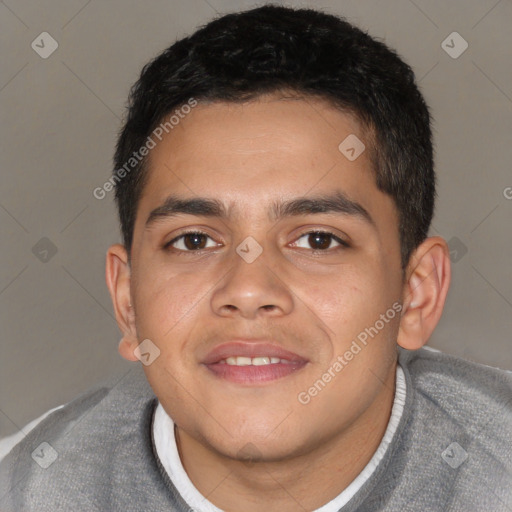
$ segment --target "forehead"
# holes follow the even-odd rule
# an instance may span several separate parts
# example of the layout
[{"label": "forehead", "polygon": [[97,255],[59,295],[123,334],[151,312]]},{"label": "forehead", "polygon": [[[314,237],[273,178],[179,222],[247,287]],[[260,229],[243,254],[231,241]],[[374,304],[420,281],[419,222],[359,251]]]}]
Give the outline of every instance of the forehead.
[{"label": "forehead", "polygon": [[[262,210],[276,201],[340,191],[353,200],[367,205],[369,210],[387,208],[389,214],[394,215],[392,200],[377,189],[369,153],[370,142],[364,129],[354,116],[342,112],[327,101],[309,98],[266,96],[244,103],[232,103],[218,102],[198,105],[166,134],[149,155],[148,176],[139,206],[138,222],[145,221],[152,210],[170,196],[219,198],[233,216]],[[345,151],[347,139],[358,153],[365,144],[366,148],[356,159],[349,159]]]}]

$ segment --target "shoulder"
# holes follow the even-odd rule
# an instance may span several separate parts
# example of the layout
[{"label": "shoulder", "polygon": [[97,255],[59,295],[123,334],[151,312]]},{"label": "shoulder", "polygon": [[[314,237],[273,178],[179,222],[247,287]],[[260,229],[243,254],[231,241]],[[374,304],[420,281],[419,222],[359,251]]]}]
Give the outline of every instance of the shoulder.
[{"label": "shoulder", "polygon": [[466,410],[477,411],[484,407],[488,412],[492,409],[499,411],[506,417],[512,413],[512,372],[476,363],[432,349],[424,349],[416,351],[400,351],[400,364],[407,369],[412,383],[415,390],[450,414],[459,414]]},{"label": "shoulder", "polygon": [[55,438],[60,436],[73,437],[73,431],[80,432],[86,426],[94,425],[95,429],[90,431],[90,436],[99,436],[113,424],[121,422],[134,418],[134,411],[140,410],[141,404],[155,397],[151,389],[139,367],[133,367],[119,377],[108,382],[93,387],[81,394],[65,405],[53,409],[28,426],[28,434],[13,449],[18,449],[40,437],[45,437]]},{"label": "shoulder", "polygon": [[468,438],[478,442],[492,452],[499,453],[512,452],[512,372],[476,363],[451,355],[429,349],[422,349],[414,352],[400,351],[400,363],[405,369],[414,398],[412,410],[422,408],[420,416],[430,425],[445,426],[467,434]]},{"label": "shoulder", "polygon": [[[69,491],[69,499],[75,499],[79,496],[86,500],[91,500],[86,489],[95,489],[101,502],[102,489],[108,491],[104,484],[118,468],[129,467],[137,470],[134,460],[146,465],[151,459],[150,423],[156,399],[141,369],[137,365],[112,384],[99,386],[84,393],[69,403],[48,415],[19,443],[13,448],[0,465],[0,509],[7,510],[10,505],[14,511],[19,509],[20,500],[27,500],[31,496],[57,497],[65,501],[66,489],[75,493]],[[46,510],[42,504],[38,503],[34,510]],[[97,510],[88,501],[90,510]],[[27,510],[33,510],[24,501]]]},{"label": "shoulder", "polygon": [[423,510],[425,504],[429,504],[429,510],[508,510],[512,505],[512,387],[512,372],[479,364],[433,350],[404,351],[400,349],[399,360],[406,376],[407,392],[404,422],[395,456],[395,470],[403,474],[397,487],[397,495],[407,496],[409,504],[417,504],[417,508],[411,505],[410,510]]}]

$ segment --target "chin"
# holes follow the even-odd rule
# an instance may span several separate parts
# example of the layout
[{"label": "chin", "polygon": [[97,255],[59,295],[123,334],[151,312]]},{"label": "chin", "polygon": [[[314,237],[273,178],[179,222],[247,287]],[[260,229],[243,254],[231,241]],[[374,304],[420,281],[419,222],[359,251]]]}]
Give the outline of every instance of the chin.
[{"label": "chin", "polygon": [[239,426],[231,425],[226,428],[233,435],[229,435],[224,431],[221,432],[221,438],[211,438],[211,435],[204,436],[204,440],[214,450],[226,457],[240,461],[253,462],[275,462],[285,460],[302,454],[307,451],[307,440],[304,436],[304,432],[294,434],[290,432],[284,433],[270,430],[270,435],[268,430],[263,431],[261,428],[245,428],[241,431]]}]

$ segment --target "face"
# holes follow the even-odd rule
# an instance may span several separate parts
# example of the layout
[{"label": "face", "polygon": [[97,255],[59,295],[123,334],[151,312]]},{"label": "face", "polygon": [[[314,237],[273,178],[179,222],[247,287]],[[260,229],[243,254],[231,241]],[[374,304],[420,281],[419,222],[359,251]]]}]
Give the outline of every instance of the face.
[{"label": "face", "polygon": [[267,97],[242,104],[217,103],[197,106],[151,151],[148,178],[138,208],[131,257],[130,293],[138,342],[149,338],[161,354],[143,370],[164,408],[182,430],[217,453],[236,458],[249,442],[265,460],[276,460],[304,453],[362,422],[378,401],[396,371],[394,358],[399,319],[395,304],[401,300],[402,284],[397,213],[392,199],[377,189],[367,150],[350,161],[338,147],[350,135],[370,146],[358,121],[321,100]]}]

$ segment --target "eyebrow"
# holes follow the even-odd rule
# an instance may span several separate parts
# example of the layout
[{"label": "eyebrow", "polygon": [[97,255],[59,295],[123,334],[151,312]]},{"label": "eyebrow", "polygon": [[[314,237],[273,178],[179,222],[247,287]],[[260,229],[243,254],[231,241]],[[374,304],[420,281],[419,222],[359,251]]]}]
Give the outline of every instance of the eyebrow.
[{"label": "eyebrow", "polygon": [[[337,213],[358,218],[376,228],[375,222],[367,210],[359,203],[349,198],[343,193],[338,191],[333,194],[308,197],[300,197],[282,202],[274,202],[267,213],[270,220],[276,221],[282,218],[295,216],[328,213]],[[146,222],[146,228],[160,219],[183,215],[188,215],[219,218],[225,220],[229,219],[231,208],[227,210],[222,202],[216,199],[202,197],[184,198],[174,195],[169,195],[163,204],[151,211]]]}]

